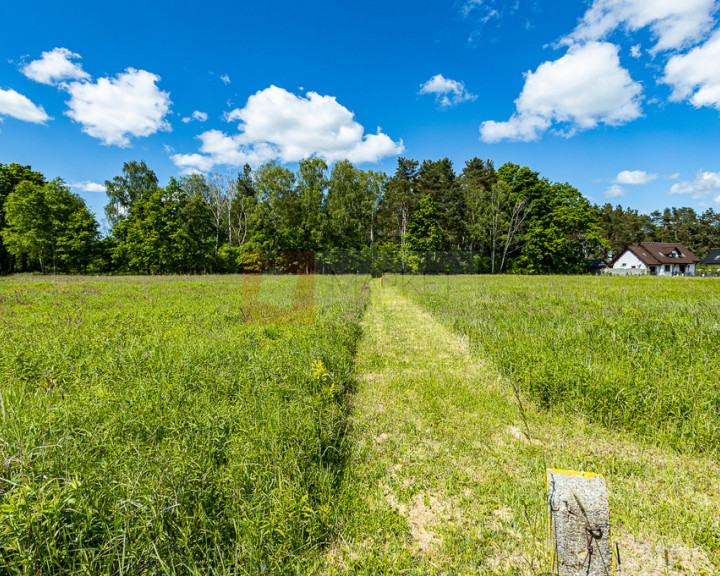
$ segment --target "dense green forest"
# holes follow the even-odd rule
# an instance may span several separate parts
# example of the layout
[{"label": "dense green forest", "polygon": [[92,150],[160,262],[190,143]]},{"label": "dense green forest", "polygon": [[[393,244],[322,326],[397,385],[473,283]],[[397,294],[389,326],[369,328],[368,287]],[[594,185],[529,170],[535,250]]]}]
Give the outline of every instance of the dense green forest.
[{"label": "dense green forest", "polygon": [[417,161],[399,157],[395,174],[362,170],[345,160],[330,167],[321,159],[309,158],[300,162],[295,172],[272,161],[254,170],[246,165],[240,173],[173,177],[163,188],[152,170],[143,162],[125,162],[121,175],[105,182],[109,201],[106,210],[109,233],[105,236],[81,197],[71,192],[61,179],[50,180],[29,166],[0,164],[0,272],[135,273],[143,274],[233,272],[257,268],[260,255],[285,251],[359,254],[393,264],[395,271],[417,272],[417,254],[454,253],[470,254],[473,270],[484,273],[582,273],[588,269],[588,259],[610,259],[627,245],[640,241],[680,241],[702,258],[710,249],[720,247],[720,215],[709,209],[700,214],[691,208],[672,208],[646,215],[629,208],[593,205],[570,184],[552,182],[530,169],[509,162],[496,169],[491,160],[471,159],[458,175],[449,159]]}]

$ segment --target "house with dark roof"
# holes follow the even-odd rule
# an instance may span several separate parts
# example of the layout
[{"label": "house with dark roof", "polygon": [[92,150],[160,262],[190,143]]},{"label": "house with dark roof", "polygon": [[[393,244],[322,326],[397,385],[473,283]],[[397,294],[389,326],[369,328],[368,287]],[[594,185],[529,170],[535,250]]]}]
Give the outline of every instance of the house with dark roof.
[{"label": "house with dark roof", "polygon": [[599,275],[604,273],[608,267],[607,263],[602,259],[588,259],[587,261],[589,270],[591,274],[595,275]]},{"label": "house with dark roof", "polygon": [[710,251],[708,255],[702,260],[701,264],[705,265],[709,265],[720,266],[720,249],[715,249]]},{"label": "house with dark roof", "polygon": [[670,243],[643,242],[627,247],[614,262],[612,268],[613,273],[646,274],[662,276],[669,276],[682,275],[691,276],[695,275],[695,266],[701,260],[681,243]]}]

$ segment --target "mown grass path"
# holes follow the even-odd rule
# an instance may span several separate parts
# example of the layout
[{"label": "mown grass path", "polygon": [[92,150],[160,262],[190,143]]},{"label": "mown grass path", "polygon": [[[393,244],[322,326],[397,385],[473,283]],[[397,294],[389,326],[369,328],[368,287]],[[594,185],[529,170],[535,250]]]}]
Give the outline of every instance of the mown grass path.
[{"label": "mown grass path", "polygon": [[473,356],[463,338],[452,333],[393,288],[373,280],[371,302],[363,322],[364,335],[356,355],[359,384],[354,399],[351,439],[353,451],[339,513],[348,519],[325,557],[324,573],[496,574],[539,574],[549,570],[544,476],[546,467],[588,470],[604,474],[609,488],[615,539],[619,542],[623,562],[616,574],[720,573],[719,541],[720,469],[714,461],[666,452],[644,445],[622,432],[604,430],[578,417],[549,413],[524,402],[524,416],[512,389],[500,379],[496,367]]}]

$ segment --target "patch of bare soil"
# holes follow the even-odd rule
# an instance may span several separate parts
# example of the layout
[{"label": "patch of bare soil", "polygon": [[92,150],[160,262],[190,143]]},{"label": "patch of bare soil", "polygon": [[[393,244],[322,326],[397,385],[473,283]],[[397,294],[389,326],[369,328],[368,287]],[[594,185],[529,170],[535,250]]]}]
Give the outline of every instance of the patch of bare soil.
[{"label": "patch of bare soil", "polygon": [[414,495],[409,504],[401,503],[391,491],[385,487],[386,493],[385,498],[389,505],[397,510],[406,520],[412,536],[420,550],[426,552],[442,543],[442,537],[434,531],[452,516],[452,511],[449,503],[431,493],[422,491]]},{"label": "patch of bare soil", "polygon": [[613,541],[618,544],[620,552],[620,563],[616,568],[615,573],[619,576],[666,576],[674,574],[682,574],[696,576],[705,576],[716,574],[714,566],[705,552],[696,548],[690,548],[680,543],[638,537],[622,529],[615,529]]},{"label": "patch of bare soil", "polygon": [[542,444],[538,439],[529,437],[528,436],[525,431],[515,426],[511,426],[507,429],[507,433],[515,440],[530,444],[537,445]]}]

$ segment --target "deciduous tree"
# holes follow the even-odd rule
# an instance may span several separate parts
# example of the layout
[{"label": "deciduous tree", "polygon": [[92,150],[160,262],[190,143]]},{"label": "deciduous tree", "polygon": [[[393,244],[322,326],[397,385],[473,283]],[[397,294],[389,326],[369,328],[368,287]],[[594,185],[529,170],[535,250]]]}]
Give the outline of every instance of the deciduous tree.
[{"label": "deciduous tree", "polygon": [[27,181],[35,184],[42,185],[46,183],[45,177],[39,172],[33,171],[30,166],[24,166],[16,163],[7,164],[0,164],[0,274],[6,274],[12,272],[15,268],[15,259],[4,242],[1,232],[6,226],[4,204],[9,194],[14,191],[17,185],[24,181]]},{"label": "deciduous tree", "polygon": [[133,161],[124,163],[122,175],[115,177],[111,180],[105,181],[106,191],[108,198],[108,203],[105,210],[109,225],[113,228],[128,216],[135,204],[142,199],[152,195],[157,189],[158,181],[154,172],[148,168],[144,161],[139,162]]},{"label": "deciduous tree", "polygon": [[93,246],[97,239],[97,224],[82,199],[67,188],[60,179],[44,184],[39,184],[26,180],[22,181],[7,197],[4,208],[7,224],[1,234],[10,251],[20,263],[26,259],[36,260],[43,274],[50,265],[55,273],[59,269],[73,269],[78,270],[90,261]]}]

